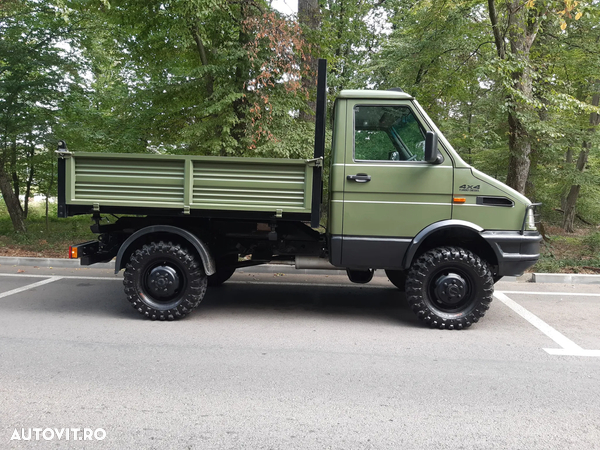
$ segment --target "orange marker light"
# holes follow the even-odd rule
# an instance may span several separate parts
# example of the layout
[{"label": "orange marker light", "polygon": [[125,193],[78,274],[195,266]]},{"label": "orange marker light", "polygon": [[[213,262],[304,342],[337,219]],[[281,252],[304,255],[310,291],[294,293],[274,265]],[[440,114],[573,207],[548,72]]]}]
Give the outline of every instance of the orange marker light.
[{"label": "orange marker light", "polygon": [[455,203],[462,204],[466,202],[466,198],[453,198],[453,202]]},{"label": "orange marker light", "polygon": [[77,259],[78,257],[78,251],[77,247],[75,247],[69,246],[69,258],[73,259]]}]

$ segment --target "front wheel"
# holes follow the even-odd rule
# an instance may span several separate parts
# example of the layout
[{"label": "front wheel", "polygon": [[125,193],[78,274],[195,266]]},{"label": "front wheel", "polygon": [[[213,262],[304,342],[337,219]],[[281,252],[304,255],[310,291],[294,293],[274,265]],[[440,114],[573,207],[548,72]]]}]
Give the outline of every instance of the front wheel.
[{"label": "front wheel", "polygon": [[484,316],[492,300],[494,279],[487,263],[471,252],[462,248],[450,247],[442,247],[430,250],[419,257],[413,264],[407,275],[406,286],[406,293],[409,304],[420,320],[434,328],[447,329],[463,329],[470,326]]},{"label": "front wheel", "polygon": [[200,302],[205,295],[207,284],[207,277],[200,262],[195,254],[178,244],[160,241],[151,243],[133,252],[126,267],[124,277],[124,289],[130,303],[142,315],[152,320],[174,320],[182,318],[192,311]]}]

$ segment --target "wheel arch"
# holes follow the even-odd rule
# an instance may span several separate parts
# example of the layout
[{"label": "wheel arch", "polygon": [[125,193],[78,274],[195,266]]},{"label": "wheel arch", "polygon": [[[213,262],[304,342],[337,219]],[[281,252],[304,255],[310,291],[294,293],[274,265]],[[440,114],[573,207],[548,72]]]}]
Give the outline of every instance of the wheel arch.
[{"label": "wheel arch", "polygon": [[191,232],[181,228],[169,225],[154,225],[139,229],[127,238],[120,247],[116,257],[115,268],[115,274],[124,268],[131,255],[141,244],[146,242],[151,235],[159,239],[175,239],[179,241],[183,240],[192,247],[201,259],[205,273],[208,277],[216,272],[216,267],[214,259],[207,245]]},{"label": "wheel arch", "polygon": [[411,243],[404,257],[403,268],[405,270],[409,269],[412,264],[420,255],[433,248],[444,246],[456,246],[464,248],[476,254],[494,268],[492,272],[497,271],[498,261],[498,257],[494,249],[481,235],[483,229],[477,225],[470,222],[459,220],[444,220],[430,225],[417,234]]}]

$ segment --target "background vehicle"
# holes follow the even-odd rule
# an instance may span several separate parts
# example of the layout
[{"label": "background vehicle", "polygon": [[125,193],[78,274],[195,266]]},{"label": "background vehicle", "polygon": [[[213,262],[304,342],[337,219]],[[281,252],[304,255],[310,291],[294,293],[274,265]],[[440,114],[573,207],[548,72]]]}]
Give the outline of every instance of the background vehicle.
[{"label": "background vehicle", "polygon": [[[375,269],[384,269],[392,282],[406,293],[409,304],[421,320],[433,327],[462,329],[481,319],[492,299],[494,281],[505,275],[518,275],[538,260],[540,236],[535,228],[532,202],[509,187],[469,166],[461,159],[413,97],[398,91],[341,91],[335,105],[327,223],[324,232],[318,231],[321,209],[325,119],[325,61],[320,62],[314,159],[302,160],[123,154],[69,153],[63,143],[59,151],[59,217],[93,213],[98,240],[71,247],[70,256],[80,258],[83,266],[116,258],[116,272],[125,268],[125,293],[135,309],[150,319],[170,320],[184,317],[200,303],[208,286],[218,286],[227,280],[239,266],[260,264],[275,260],[294,260],[297,267],[345,268],[352,282],[369,283]],[[125,215],[112,224],[101,224],[101,214]],[[252,255],[249,260],[241,262],[239,257]]]}]

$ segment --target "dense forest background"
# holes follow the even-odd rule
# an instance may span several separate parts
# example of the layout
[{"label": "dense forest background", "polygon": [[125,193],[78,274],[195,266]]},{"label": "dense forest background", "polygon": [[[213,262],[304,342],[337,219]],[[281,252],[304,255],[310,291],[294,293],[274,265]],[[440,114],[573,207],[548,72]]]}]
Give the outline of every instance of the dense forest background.
[{"label": "dense forest background", "polygon": [[298,14],[285,16],[264,0],[0,0],[0,190],[15,231],[26,231],[29,198],[36,192],[50,197],[56,193],[56,143],[62,138],[73,151],[166,153],[297,158],[312,155],[316,58],[329,59],[329,96],[332,101],[341,89],[400,87],[417,98],[466,161],[544,204],[543,215],[554,218],[566,231],[573,231],[577,217],[593,225],[600,223],[600,136],[599,129],[600,67],[600,1],[548,0],[298,0]]}]

